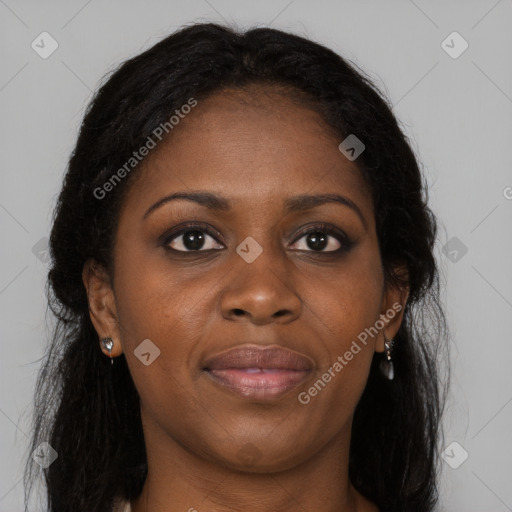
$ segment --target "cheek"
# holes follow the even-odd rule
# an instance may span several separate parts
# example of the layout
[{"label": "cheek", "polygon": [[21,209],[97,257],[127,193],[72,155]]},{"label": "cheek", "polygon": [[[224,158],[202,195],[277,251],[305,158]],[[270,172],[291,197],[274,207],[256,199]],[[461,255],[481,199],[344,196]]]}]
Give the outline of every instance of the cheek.
[{"label": "cheek", "polygon": [[[218,279],[218,273],[206,272],[201,274],[196,271],[171,265],[159,251],[150,252],[137,249],[131,251],[128,259],[121,255],[117,260],[115,289],[117,310],[123,348],[134,382],[145,402],[149,403],[173,396],[175,403],[180,401],[183,389],[194,375],[197,348],[207,335],[213,309],[211,303],[214,299],[214,293],[208,294],[208,290],[213,290]],[[151,362],[155,353],[154,362],[146,366],[139,356],[146,345],[149,350]],[[153,404],[158,408],[164,404]]]},{"label": "cheek", "polygon": [[204,289],[178,277],[176,271],[172,275],[156,264],[152,265],[146,260],[144,264],[138,264],[135,259],[122,267],[117,274],[116,299],[123,349],[131,375],[144,407],[163,422],[168,422],[169,411],[179,411],[180,420],[186,421],[187,414],[194,409],[194,402],[189,403],[190,397],[186,390],[191,378],[192,356],[196,338],[200,339],[204,328],[204,319],[200,323],[196,318],[203,318],[199,308]]},{"label": "cheek", "polygon": [[308,301],[316,307],[311,321],[317,322],[317,331],[323,333],[321,340],[324,345],[324,353],[318,373],[319,382],[307,391],[312,403],[316,402],[315,407],[324,408],[332,407],[342,415],[347,415],[347,405],[354,408],[365,386],[374,352],[377,331],[376,324],[380,317],[383,285],[383,277],[377,251],[361,251],[336,272],[329,284],[325,283],[322,287],[316,287],[311,291]]},{"label": "cheek", "polygon": [[194,280],[193,271],[170,264],[161,250],[151,250],[140,247],[140,242],[126,240],[125,244],[135,248],[129,251],[130,256],[125,256],[120,249],[116,261],[116,278],[115,287],[116,303],[119,319],[125,329],[123,337],[130,344],[146,338],[154,339],[155,343],[169,344],[180,335],[180,325],[184,323],[194,325],[193,319],[199,314],[196,306],[200,304],[208,285],[203,278]]},{"label": "cheek", "polygon": [[[326,279],[319,282],[319,286],[311,287],[307,295],[307,301],[314,314],[319,318],[319,325],[323,325],[323,331],[331,342],[329,349],[331,357],[338,356],[341,352],[349,349],[353,340],[355,340],[379,319],[381,304],[383,296],[383,277],[379,253],[376,245],[368,241],[363,246],[359,247],[357,251],[349,257],[335,270],[329,272]],[[368,334],[368,344],[372,343],[374,338]],[[364,340],[364,335],[359,338]]]}]

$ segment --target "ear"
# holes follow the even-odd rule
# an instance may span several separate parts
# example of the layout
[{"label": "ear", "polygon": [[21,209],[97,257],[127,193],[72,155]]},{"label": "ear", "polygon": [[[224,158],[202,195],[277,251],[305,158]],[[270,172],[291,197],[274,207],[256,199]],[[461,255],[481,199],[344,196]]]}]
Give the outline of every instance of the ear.
[{"label": "ear", "polygon": [[[384,334],[387,340],[392,340],[396,335],[403,320],[406,303],[409,296],[409,286],[406,284],[399,286],[389,284],[385,288],[381,305],[381,310],[380,319],[384,324],[378,335],[375,347],[375,352],[384,352],[385,348],[384,343]],[[395,266],[395,274],[399,276],[402,282],[408,283],[408,271],[405,265]]]},{"label": "ear", "polygon": [[[111,280],[109,275],[104,266],[98,263],[93,259],[88,259],[84,265],[82,273],[82,280],[86,289],[88,298],[90,318],[98,335],[100,342],[103,338],[110,337],[115,342],[111,352],[112,357],[117,357],[123,352],[121,343],[119,327],[113,290],[111,286]],[[100,344],[101,350],[108,356],[109,352]]]}]

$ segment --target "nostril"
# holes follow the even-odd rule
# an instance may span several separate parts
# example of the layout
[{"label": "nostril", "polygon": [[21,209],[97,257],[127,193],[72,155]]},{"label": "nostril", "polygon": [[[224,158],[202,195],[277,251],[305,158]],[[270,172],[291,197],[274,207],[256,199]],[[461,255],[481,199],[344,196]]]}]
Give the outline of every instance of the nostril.
[{"label": "nostril", "polygon": [[241,309],[234,309],[234,311],[235,315],[239,316],[244,314],[244,311]]}]

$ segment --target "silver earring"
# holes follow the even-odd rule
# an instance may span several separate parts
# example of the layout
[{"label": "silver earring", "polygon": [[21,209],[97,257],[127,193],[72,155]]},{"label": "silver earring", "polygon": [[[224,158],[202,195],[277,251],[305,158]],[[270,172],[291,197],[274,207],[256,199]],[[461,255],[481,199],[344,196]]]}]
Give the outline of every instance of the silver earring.
[{"label": "silver earring", "polygon": [[394,369],[393,362],[391,357],[391,353],[394,344],[394,340],[387,340],[384,334],[385,344],[385,353],[386,359],[382,360],[380,364],[380,368],[383,375],[389,380],[394,380]]},{"label": "silver earring", "polygon": [[111,360],[111,364],[113,364],[113,359],[111,353],[112,349],[114,345],[112,338],[108,337],[103,339],[102,340],[102,344],[105,349],[109,351],[109,356]]}]

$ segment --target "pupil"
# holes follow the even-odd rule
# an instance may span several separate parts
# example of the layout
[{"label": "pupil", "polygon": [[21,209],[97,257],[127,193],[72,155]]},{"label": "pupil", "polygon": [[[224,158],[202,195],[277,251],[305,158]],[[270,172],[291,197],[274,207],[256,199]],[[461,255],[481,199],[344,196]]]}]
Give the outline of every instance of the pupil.
[{"label": "pupil", "polygon": [[309,246],[311,249],[320,250],[324,249],[327,245],[327,237],[323,234],[320,232],[314,232],[309,234],[307,238],[307,242]]},{"label": "pupil", "polygon": [[195,231],[188,231],[183,234],[183,243],[186,248],[190,250],[196,250],[201,249],[204,243],[204,237],[202,231],[193,230]]}]

